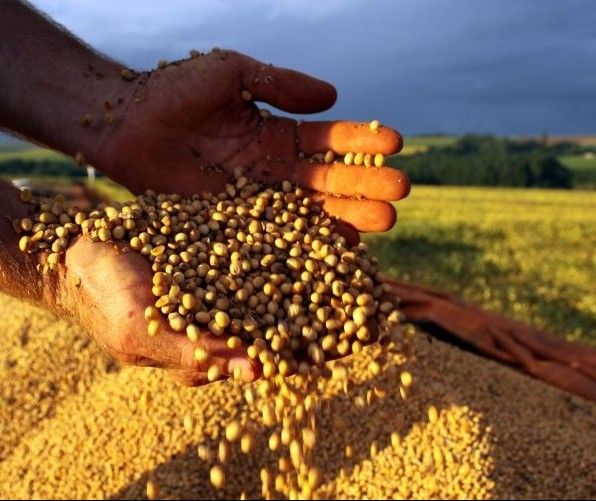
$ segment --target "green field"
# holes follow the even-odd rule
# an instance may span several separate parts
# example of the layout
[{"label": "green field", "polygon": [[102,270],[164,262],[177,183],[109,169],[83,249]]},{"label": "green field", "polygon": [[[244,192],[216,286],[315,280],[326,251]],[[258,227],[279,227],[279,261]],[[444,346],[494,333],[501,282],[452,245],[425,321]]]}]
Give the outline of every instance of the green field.
[{"label": "green field", "polygon": [[366,237],[389,275],[429,285],[453,293],[463,299],[480,304],[488,309],[551,331],[568,339],[596,345],[596,220],[591,214],[596,214],[596,198],[593,192],[577,190],[571,191],[520,189],[432,187],[414,186],[409,197],[398,204],[398,223],[391,232]]},{"label": "green field", "polygon": [[571,155],[567,156],[562,156],[558,159],[568,168],[572,170],[577,171],[596,170],[596,155],[592,156],[580,155]]},{"label": "green field", "polygon": [[409,136],[404,137],[404,145],[400,154],[407,155],[426,152],[431,147],[445,147],[453,144],[458,140],[457,136],[430,135],[426,136]]},{"label": "green field", "polygon": [[587,188],[596,188],[596,155],[570,155],[568,156],[561,156],[559,159],[563,165],[572,171],[573,175],[574,185],[581,186]]},{"label": "green field", "polygon": [[27,148],[23,147],[23,148],[0,149],[0,163],[13,160],[32,161],[47,161],[66,160],[70,158],[60,153],[48,149],[32,146]]}]

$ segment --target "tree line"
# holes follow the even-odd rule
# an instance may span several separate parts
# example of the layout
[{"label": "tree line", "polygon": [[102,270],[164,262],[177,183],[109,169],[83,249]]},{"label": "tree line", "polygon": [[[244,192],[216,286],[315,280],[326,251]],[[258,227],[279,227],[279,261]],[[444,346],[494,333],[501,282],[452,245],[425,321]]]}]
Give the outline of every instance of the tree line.
[{"label": "tree line", "polygon": [[405,171],[413,183],[435,185],[490,186],[559,188],[571,188],[573,184],[573,173],[559,162],[558,156],[582,153],[582,147],[574,143],[562,142],[550,145],[545,141],[504,139],[486,135],[464,135],[451,146],[431,147],[425,152],[412,155],[391,157],[388,161],[390,165]]},{"label": "tree line", "polygon": [[36,160],[10,159],[8,160],[0,161],[0,176],[5,177],[29,177],[33,178],[44,177],[55,177],[81,179],[87,176],[87,169],[78,165],[73,160],[63,159],[50,159]]},{"label": "tree line", "polygon": [[[556,158],[562,155],[579,155],[586,149],[577,143],[561,142],[550,144],[545,140],[511,140],[488,135],[469,135],[461,136],[453,145],[432,147],[419,154],[394,156],[387,159],[388,165],[398,168],[406,172],[412,182],[417,184],[440,185],[530,187],[553,188],[573,188],[573,173]],[[36,160],[12,158],[0,162],[0,177],[55,177],[80,179],[87,176],[86,169],[67,159],[50,159]]]}]

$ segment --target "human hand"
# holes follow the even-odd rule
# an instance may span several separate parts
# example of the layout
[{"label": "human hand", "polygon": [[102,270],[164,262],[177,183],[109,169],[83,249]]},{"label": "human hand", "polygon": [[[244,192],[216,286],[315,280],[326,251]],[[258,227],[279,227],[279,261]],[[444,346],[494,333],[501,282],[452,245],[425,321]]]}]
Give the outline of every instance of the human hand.
[{"label": "human hand", "polygon": [[[347,151],[389,155],[398,152],[403,144],[397,131],[384,127],[373,133],[366,124],[350,122],[325,122],[307,121],[299,124],[293,119],[274,116],[263,119],[254,101],[262,101],[290,113],[311,113],[323,111],[335,104],[336,92],[333,86],[300,73],[267,65],[236,52],[215,51],[208,54],[177,62],[148,74],[141,74],[132,82],[122,80],[121,85],[127,89],[125,103],[114,111],[114,121],[105,137],[95,160],[95,166],[137,194],[151,187],[154,191],[187,195],[204,191],[218,192],[223,189],[235,167],[243,166],[251,177],[267,181],[288,179],[311,190],[328,213],[339,217],[360,231],[384,231],[393,226],[397,214],[390,202],[406,197],[409,191],[409,182],[404,174],[389,167],[373,168],[309,162],[308,158],[314,154],[331,150],[342,158]],[[305,159],[299,159],[299,152],[305,153]]]},{"label": "human hand", "polygon": [[[251,381],[261,376],[261,366],[247,357],[245,347],[228,349],[226,336],[215,336],[205,331],[197,342],[192,342],[186,335],[172,331],[164,318],[161,329],[156,336],[149,336],[147,332],[148,323],[143,314],[145,308],[155,302],[149,286],[152,278],[150,263],[138,253],[123,251],[112,244],[93,242],[86,236],[81,236],[66,251],[63,276],[58,286],[58,296],[62,310],[73,316],[84,329],[94,337],[105,351],[121,362],[132,365],[164,368],[179,382],[187,386],[197,386],[208,383],[207,372],[212,363],[219,367],[224,377],[231,375],[235,367],[241,367],[243,380]],[[194,352],[199,345],[210,354],[208,362],[200,363],[195,359]]]}]

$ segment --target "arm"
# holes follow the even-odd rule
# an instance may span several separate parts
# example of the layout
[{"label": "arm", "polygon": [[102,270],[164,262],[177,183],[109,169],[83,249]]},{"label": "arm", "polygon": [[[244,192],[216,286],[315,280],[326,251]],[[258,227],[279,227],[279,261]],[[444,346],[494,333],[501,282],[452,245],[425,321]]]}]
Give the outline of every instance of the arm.
[{"label": "arm", "polygon": [[362,231],[384,231],[395,223],[395,210],[389,202],[405,197],[409,191],[408,179],[400,172],[386,167],[378,169],[308,161],[309,156],[331,150],[340,158],[349,151],[390,155],[400,150],[402,143],[399,133],[385,126],[372,132],[366,123],[305,121],[300,126],[295,120],[261,113],[255,102],[264,102],[290,113],[313,113],[326,110],[334,104],[337,91],[329,84],[292,70],[274,67],[232,51],[212,51],[145,73],[120,74],[123,66],[95,52],[17,0],[5,0],[0,24],[0,125],[70,155],[80,152],[86,161],[137,194],[149,188],[158,191],[188,195],[206,190],[217,191],[222,189],[236,166],[243,165],[252,177],[267,181],[288,179],[312,190],[325,209]]},{"label": "arm", "polygon": [[98,162],[95,153],[104,139],[109,125],[104,121],[105,112],[101,114],[107,101],[120,108],[128,90],[118,75],[121,65],[95,52],[71,35],[49,21],[20,0],[3,0],[0,22],[0,60],[2,67],[0,74],[0,125],[29,139],[65,153],[74,157],[77,152],[85,152],[88,163]]}]

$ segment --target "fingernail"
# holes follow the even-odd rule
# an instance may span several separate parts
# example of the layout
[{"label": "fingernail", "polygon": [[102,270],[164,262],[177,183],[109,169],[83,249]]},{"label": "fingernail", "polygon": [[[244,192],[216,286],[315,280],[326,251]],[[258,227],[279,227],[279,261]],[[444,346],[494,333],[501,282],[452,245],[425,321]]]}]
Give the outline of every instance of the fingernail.
[{"label": "fingernail", "polygon": [[241,379],[246,382],[250,382],[254,380],[254,371],[249,361],[245,358],[238,357],[231,359],[228,365],[228,370],[231,375],[236,368],[239,368],[241,372]]}]

